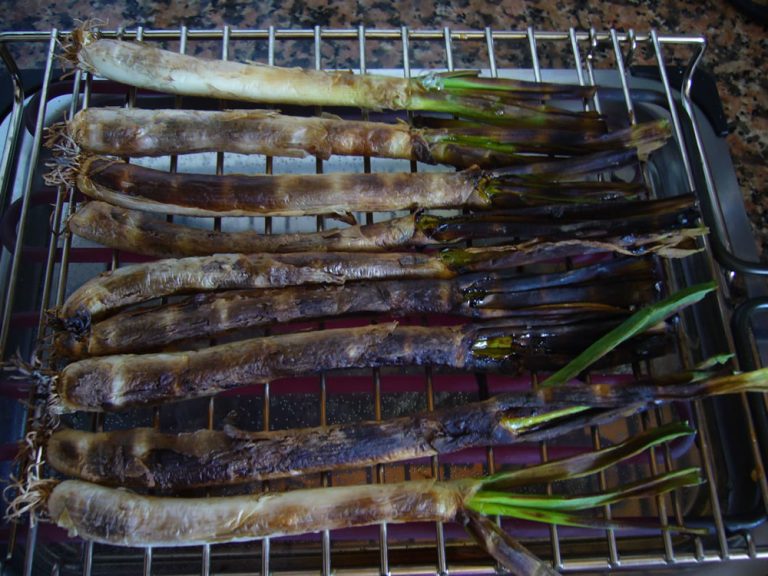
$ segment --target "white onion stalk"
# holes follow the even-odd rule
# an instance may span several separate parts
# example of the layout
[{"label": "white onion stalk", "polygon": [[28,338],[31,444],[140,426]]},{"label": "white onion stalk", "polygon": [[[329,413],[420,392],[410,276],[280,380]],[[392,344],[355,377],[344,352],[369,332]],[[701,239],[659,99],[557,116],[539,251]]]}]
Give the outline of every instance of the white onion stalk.
[{"label": "white onion stalk", "polygon": [[73,32],[66,56],[85,70],[121,83],[168,93],[274,104],[349,106],[373,109],[416,110],[442,112],[500,123],[530,126],[567,127],[580,130],[603,131],[603,118],[592,112],[572,112],[536,103],[543,98],[554,97],[579,99],[593,95],[595,88],[560,84],[536,83],[494,78],[478,78],[476,72],[434,73],[419,78],[407,79],[376,75],[358,75],[347,72],[327,72],[294,68],[272,67],[228,61],[212,61],[163,50],[141,43],[102,38],[85,27]]}]

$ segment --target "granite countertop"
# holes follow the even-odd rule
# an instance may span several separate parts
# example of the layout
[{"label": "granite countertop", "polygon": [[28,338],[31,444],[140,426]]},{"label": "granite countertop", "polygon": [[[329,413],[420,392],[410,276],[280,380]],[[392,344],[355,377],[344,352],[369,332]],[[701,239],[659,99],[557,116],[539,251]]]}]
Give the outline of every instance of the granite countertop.
[{"label": "granite countertop", "polygon": [[[449,4],[422,0],[361,2],[332,4],[317,0],[267,0],[257,3],[240,0],[152,0],[141,2],[130,0],[53,0],[45,3],[31,1],[17,4],[12,13],[6,11],[5,29],[27,30],[70,29],[75,25],[73,18],[99,17],[109,26],[175,28],[183,24],[193,28],[221,27],[226,24],[242,28],[310,28],[316,25],[333,28],[366,27],[395,28],[405,25],[418,29],[450,27],[455,30],[480,29],[490,26],[495,30],[524,29],[529,25],[541,30],[587,29],[606,30],[612,27],[622,30],[673,32],[705,35],[710,43],[703,63],[716,77],[730,131],[728,139],[744,199],[763,258],[768,257],[768,193],[764,193],[764,184],[768,179],[768,39],[765,26],[755,22],[724,0],[574,0],[532,0],[476,2],[472,0],[455,0]],[[38,66],[43,56],[41,49],[28,51],[20,60],[21,67]],[[498,66],[511,65],[518,52],[501,48]],[[428,48],[413,47],[419,61],[429,61]],[[344,54],[334,52],[330,57],[344,60]],[[382,66],[386,62],[386,54],[377,54]]]}]

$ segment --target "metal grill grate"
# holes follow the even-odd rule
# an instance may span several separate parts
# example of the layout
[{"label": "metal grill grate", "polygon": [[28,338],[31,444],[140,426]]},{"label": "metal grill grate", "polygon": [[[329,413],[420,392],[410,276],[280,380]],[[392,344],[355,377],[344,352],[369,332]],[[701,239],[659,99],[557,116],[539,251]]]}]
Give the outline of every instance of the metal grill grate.
[{"label": "metal grill grate", "polygon": [[[615,87],[621,101],[603,102],[597,98],[584,105],[634,124],[647,107],[632,97],[636,90],[656,90],[674,127],[675,141],[667,156],[683,167],[679,192],[698,189],[715,192],[689,91],[691,79],[705,49],[704,38],[670,34],[602,32],[491,31],[346,29],[280,30],[190,30],[184,27],[178,30],[109,30],[103,35],[154,42],[172,42],[183,53],[194,43],[219,42],[218,56],[226,60],[233,52],[266,55],[266,64],[291,65],[278,57],[280,43],[295,45],[317,69],[336,63],[323,60],[323,48],[332,42],[358,57],[354,67],[362,74],[370,71],[369,44],[377,42],[383,66],[406,77],[425,67],[453,70],[458,54],[467,47],[474,67],[482,67],[492,76],[507,74],[536,81],[559,80]],[[680,494],[641,503],[629,512],[666,527],[670,523],[711,527],[711,536],[690,538],[655,529],[624,536],[620,533],[504,525],[522,531],[528,544],[561,570],[584,571],[709,563],[726,559],[767,558],[768,548],[755,543],[749,522],[726,511],[731,470],[721,463],[723,451],[732,449],[718,425],[714,403],[696,401],[691,406],[659,408],[616,426],[590,429],[559,442],[512,450],[493,448],[462,455],[341,474],[323,473],[316,486],[359,481],[382,482],[419,475],[440,478],[494,471],[500,465],[517,465],[536,456],[543,460],[580,447],[599,448],[603,443],[673,419],[694,417],[699,431],[696,447],[663,446],[649,460],[635,463],[627,473],[678,467],[678,460],[689,459],[702,464],[708,484],[692,499]],[[80,279],[120,265],[122,254],[81,244],[61,226],[76,207],[77,197],[62,187],[51,196],[52,210],[36,201],[43,161],[41,141],[53,107],[74,111],[90,105],[96,96],[96,81],[88,73],[75,72],[62,106],[63,83],[52,81],[62,32],[1,33],[0,52],[14,83],[14,100],[0,172],[0,204],[16,216],[15,241],[3,255],[6,284],[0,339],[4,359],[17,348],[30,353],[35,333],[46,333],[44,309],[61,304]],[[137,573],[233,573],[254,572],[259,564],[261,573],[306,572],[365,574],[494,574],[496,567],[453,526],[379,526],[371,530],[324,532],[318,538],[264,539],[259,543],[170,550],[127,550],[63,540],[36,522],[21,530],[11,526],[7,563],[23,562],[24,573]],[[428,367],[419,374],[376,369],[349,377],[327,374],[286,384],[261,383],[251,391],[259,402],[246,402],[246,410],[259,412],[256,423],[269,431],[276,417],[293,422],[285,405],[310,396],[321,425],[348,414],[349,407],[364,396],[362,413],[380,421],[392,405],[433,410],[439,402],[459,402],[512,386],[508,381],[437,373]],[[663,366],[689,367],[705,355],[734,349],[727,326],[729,307],[721,295],[717,310],[702,309],[685,317],[678,330],[678,350]],[[11,50],[28,50],[37,45],[47,47],[42,86],[34,100],[25,104],[25,92]],[[723,278],[709,251],[685,266],[666,264],[665,273],[670,288],[694,282],[698,276]],[[663,59],[672,46],[689,51],[682,96],[671,86]],[[747,395],[740,397],[754,469],[763,470],[761,447]],[[226,398],[188,404],[202,424],[214,428],[228,404]],[[632,60],[645,48],[659,80],[645,85],[630,72]],[[429,42],[431,54],[443,51],[443,63],[414,61],[412,44]],[[157,427],[168,427],[170,407],[136,415]],[[96,429],[126,425],[117,419],[97,417],[74,423]],[[33,392],[27,427],[36,428],[44,400]],[[252,222],[268,233],[293,224],[283,217]],[[660,167],[646,166],[646,176],[658,195],[672,194],[652,172]],[[381,166],[367,157],[352,160],[354,170],[370,172]],[[256,160],[267,174],[286,166],[270,157]],[[217,175],[228,169],[231,155],[218,153],[213,161]],[[638,375],[663,368],[655,363],[630,367]],[[760,474],[759,488],[763,503],[768,502],[768,484]],[[25,119],[38,106],[30,134],[25,134]],[[617,478],[600,474],[596,486],[602,489]],[[621,516],[628,511],[605,506],[605,517]],[[140,96],[129,88],[124,102],[132,107]],[[263,483],[248,489],[279,489],[283,482]],[[35,244],[39,258],[33,262],[24,255]],[[169,157],[167,169],[179,170],[179,158]],[[317,231],[326,226],[322,216],[314,222]],[[403,55],[399,64],[391,64],[392,53]],[[330,166],[317,159],[317,173]],[[51,230],[40,229],[40,220],[51,223]],[[361,219],[371,223],[377,215],[365,214]],[[716,227],[715,242],[721,243],[722,231]],[[34,303],[19,304],[32,292]],[[210,223],[219,230],[223,222],[217,218]],[[174,98],[175,107],[183,106],[183,98]],[[564,69],[563,61],[573,61],[572,69]],[[31,455],[39,465],[43,454]],[[424,169],[411,161],[410,170]]]}]

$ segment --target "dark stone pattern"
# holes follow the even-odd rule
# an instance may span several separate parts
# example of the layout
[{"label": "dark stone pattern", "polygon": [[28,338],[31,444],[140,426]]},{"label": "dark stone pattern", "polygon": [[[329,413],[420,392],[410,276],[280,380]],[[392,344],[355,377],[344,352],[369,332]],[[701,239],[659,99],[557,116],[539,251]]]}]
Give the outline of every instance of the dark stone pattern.
[{"label": "dark stone pattern", "polygon": [[[715,74],[732,132],[728,137],[744,199],[761,249],[768,249],[768,194],[764,193],[768,175],[768,37],[765,26],[751,21],[725,0],[488,0],[481,2],[470,0],[439,1],[409,0],[333,3],[322,0],[264,0],[258,3],[241,0],[116,0],[57,0],[18,3],[0,0],[5,18],[2,28],[20,30],[70,29],[76,23],[74,18],[102,18],[108,26],[175,28],[183,24],[193,28],[221,27],[226,24],[241,28],[310,28],[316,25],[333,28],[367,27],[396,28],[405,25],[417,29],[450,27],[454,30],[479,29],[489,26],[496,30],[523,29],[529,25],[542,30],[561,30],[569,27],[647,31],[653,28],[665,31],[706,35],[710,44],[703,64]],[[352,42],[326,42],[322,49],[323,66],[354,67],[358,65],[357,45]],[[277,64],[314,66],[311,43],[291,40],[280,41],[276,55]],[[402,67],[403,56],[397,43],[370,41],[366,53],[369,67]],[[413,42],[409,54],[413,66],[445,66],[445,55],[443,42]],[[530,60],[525,43],[497,43],[498,66],[529,66]],[[487,63],[487,52],[482,42],[460,42],[455,57],[456,67]],[[541,46],[540,58],[544,66],[572,66],[573,59],[568,46]],[[242,42],[232,46],[231,58],[265,61],[266,43]],[[12,49],[22,67],[40,66],[46,49],[41,43]],[[214,43],[192,42],[189,52],[218,57],[221,49]],[[678,53],[684,61],[691,53],[687,50],[669,50],[668,62]],[[596,55],[612,66],[612,54],[607,50]],[[652,54],[641,49],[635,59],[652,61]]]}]

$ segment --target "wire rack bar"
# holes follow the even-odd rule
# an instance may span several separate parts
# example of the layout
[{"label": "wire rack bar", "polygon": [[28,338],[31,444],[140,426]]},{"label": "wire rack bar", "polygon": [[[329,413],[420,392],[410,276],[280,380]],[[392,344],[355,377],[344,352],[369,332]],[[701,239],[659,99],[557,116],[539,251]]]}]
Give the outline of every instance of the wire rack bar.
[{"label": "wire rack bar", "polygon": [[48,100],[47,96],[52,74],[54,56],[59,35],[57,30],[53,29],[49,34],[49,43],[41,93],[41,97],[35,125],[29,168],[25,177],[22,195],[22,204],[17,236],[19,240],[16,244],[13,254],[9,277],[9,282],[6,290],[3,308],[2,324],[0,328],[0,350],[5,350],[10,326],[11,314],[15,297],[24,237],[34,177],[40,152]]},{"label": "wire rack bar", "polygon": [[[0,43],[27,41],[44,41],[50,37],[50,31],[8,31],[0,33]],[[665,33],[656,35],[662,44],[706,44],[706,38],[702,35],[673,34]],[[268,38],[270,29],[233,29],[231,35],[232,40],[263,40]],[[314,29],[275,29],[276,39],[313,39]],[[190,29],[187,34],[191,40],[220,40],[224,33],[222,29]],[[401,29],[366,29],[366,39],[399,40],[401,36]],[[145,39],[160,40],[169,40],[178,39],[179,31],[167,29],[145,29]],[[324,38],[331,40],[345,40],[354,39],[357,33],[356,29],[334,29],[328,28],[323,31]],[[538,41],[569,41],[569,31],[545,31],[537,30],[534,35]],[[443,40],[443,32],[437,29],[432,30],[409,30],[409,35],[412,40]],[[527,40],[528,30],[498,30],[493,33],[496,40]],[[484,40],[485,31],[473,30],[455,30],[451,33],[453,38],[464,41]],[[595,39],[599,42],[611,41],[611,32],[603,31],[595,33]],[[651,41],[651,33],[638,33],[635,37],[637,44]],[[117,37],[119,32],[117,29],[99,29],[105,37]],[[126,39],[135,39],[136,30],[124,29],[121,35]],[[590,40],[590,32],[577,31],[577,41]],[[617,38],[622,43],[632,40],[628,33],[616,32]],[[61,35],[71,34],[72,30],[60,30]]]}]

